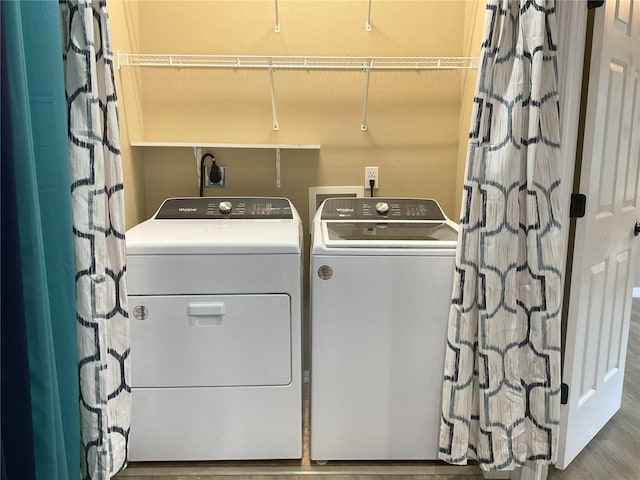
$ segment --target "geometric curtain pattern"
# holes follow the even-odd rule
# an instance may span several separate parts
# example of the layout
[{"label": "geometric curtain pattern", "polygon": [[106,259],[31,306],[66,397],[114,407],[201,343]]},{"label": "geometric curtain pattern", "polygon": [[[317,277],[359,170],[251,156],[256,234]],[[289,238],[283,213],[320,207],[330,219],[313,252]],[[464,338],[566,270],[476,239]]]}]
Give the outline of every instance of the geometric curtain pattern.
[{"label": "geometric curtain pattern", "polygon": [[463,464],[474,458],[484,470],[513,469],[529,460],[552,464],[556,458],[560,403],[560,313],[562,290],[560,267],[562,263],[560,211],[559,118],[556,47],[557,31],[554,0],[488,0],[480,65],[470,134],[453,292],[449,320],[443,389],[442,417],[440,435],[440,457],[449,463]]},{"label": "geometric curtain pattern", "polygon": [[75,236],[77,315],[79,358],[82,466],[82,479],[107,479],[126,466],[131,407],[129,351],[130,347],[126,284],[124,205],[117,102],[108,15],[105,1],[60,1],[68,117],[69,146],[72,176],[73,228]]}]

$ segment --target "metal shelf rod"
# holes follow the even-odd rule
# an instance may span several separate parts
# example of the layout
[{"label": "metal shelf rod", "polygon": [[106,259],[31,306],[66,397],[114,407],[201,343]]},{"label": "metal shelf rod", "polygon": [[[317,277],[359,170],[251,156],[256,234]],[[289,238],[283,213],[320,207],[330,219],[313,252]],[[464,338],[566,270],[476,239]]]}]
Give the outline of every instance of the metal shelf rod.
[{"label": "metal shelf rod", "polygon": [[367,123],[367,113],[368,99],[370,80],[370,76],[373,60],[372,60],[368,67],[366,74],[366,79],[364,96],[363,113],[361,125],[361,131],[364,132],[368,130]]},{"label": "metal shelf rod", "polygon": [[270,80],[271,101],[272,105],[272,118],[273,116],[272,128],[275,132],[279,130],[279,125],[277,117],[276,101],[275,94],[275,90],[273,72],[273,68],[269,68]]}]

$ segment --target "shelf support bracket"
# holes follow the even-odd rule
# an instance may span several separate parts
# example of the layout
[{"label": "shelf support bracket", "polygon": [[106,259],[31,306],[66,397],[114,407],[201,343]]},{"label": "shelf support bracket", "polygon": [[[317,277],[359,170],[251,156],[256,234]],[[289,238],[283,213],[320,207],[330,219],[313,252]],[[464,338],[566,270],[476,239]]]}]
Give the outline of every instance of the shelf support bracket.
[{"label": "shelf support bracket", "polygon": [[365,29],[367,32],[371,32],[372,31],[371,16],[371,6],[372,0],[369,0],[368,3],[368,15],[366,24]]},{"label": "shelf support bracket", "polygon": [[278,0],[275,0],[275,23],[274,32],[276,33],[280,33],[279,11],[278,6]]},{"label": "shelf support bracket", "polygon": [[280,148],[276,148],[276,186],[278,189],[281,188],[281,150]]},{"label": "shelf support bracket", "polygon": [[200,168],[200,160],[202,157],[202,149],[203,148],[195,146],[197,147],[193,147],[194,155],[196,163],[197,179],[197,185],[199,186],[201,181],[200,176],[201,175]]},{"label": "shelf support bracket", "polygon": [[368,66],[365,67],[366,75],[366,79],[364,97],[363,113],[361,125],[360,129],[362,132],[366,132],[368,128],[367,125],[367,117],[368,97],[370,80],[371,68],[373,65],[373,60],[371,57],[368,62]]},{"label": "shelf support bracket", "polygon": [[274,77],[273,73],[274,69],[273,66],[273,62],[270,57],[268,61],[270,66],[269,69],[270,82],[271,100],[272,105],[273,125],[272,127],[274,131],[279,131],[279,124],[277,118],[276,104],[274,84]]}]

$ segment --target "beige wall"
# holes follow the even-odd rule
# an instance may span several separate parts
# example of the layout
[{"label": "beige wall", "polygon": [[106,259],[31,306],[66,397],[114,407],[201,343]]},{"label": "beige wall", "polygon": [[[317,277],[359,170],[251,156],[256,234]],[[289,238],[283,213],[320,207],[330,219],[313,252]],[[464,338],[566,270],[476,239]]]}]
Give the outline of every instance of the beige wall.
[{"label": "beige wall", "polygon": [[[462,73],[460,118],[459,129],[458,162],[456,174],[456,193],[455,216],[450,217],[455,221],[459,221],[462,199],[462,193],[468,150],[468,138],[471,122],[472,108],[478,74],[478,70],[470,70]],[[465,3],[465,36],[463,44],[463,55],[475,57],[479,56],[483,36],[485,8],[485,2],[470,1]]]},{"label": "beige wall", "polygon": [[[118,99],[123,175],[123,179],[125,187],[125,218],[127,229],[145,219],[144,165],[141,152],[133,150],[130,146],[130,140],[144,137],[143,130],[141,81],[140,72],[130,69],[117,71],[115,76]],[[139,6],[138,2],[111,1],[109,5],[111,24],[112,47],[116,56],[118,50],[125,52],[136,52],[140,50]]]},{"label": "beige wall", "polygon": [[[466,86],[476,84],[462,71],[373,72],[369,91],[368,132],[360,132],[365,80],[364,72],[275,71],[276,102],[280,131],[273,131],[268,72],[200,69],[123,68],[118,73],[128,228],[150,216],[165,197],[199,194],[192,148],[127,148],[128,141],[321,144],[320,152],[286,151],[282,153],[282,188],[275,189],[274,151],[217,149],[212,151],[221,165],[227,166],[228,188],[207,190],[207,195],[277,195],[290,197],[306,221],[307,216],[307,190],[308,186],[362,184],[365,165],[380,167],[380,196],[424,196],[436,198],[451,218],[458,218],[460,189],[460,139],[468,130]],[[113,48],[125,52],[291,55],[398,56],[475,56],[468,36],[476,30],[475,1],[378,1],[372,2],[372,32],[365,32],[368,1],[279,0],[281,33],[274,33],[275,10],[273,1],[110,1]]]}]

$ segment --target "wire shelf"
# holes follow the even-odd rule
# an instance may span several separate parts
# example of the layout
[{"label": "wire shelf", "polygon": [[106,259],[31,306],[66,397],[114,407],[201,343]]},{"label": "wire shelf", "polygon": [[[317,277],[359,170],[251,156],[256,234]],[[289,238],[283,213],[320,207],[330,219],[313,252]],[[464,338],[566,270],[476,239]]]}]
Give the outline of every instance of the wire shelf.
[{"label": "wire shelf", "polygon": [[194,55],[172,54],[135,54],[118,52],[118,69],[124,66],[137,67],[207,68],[220,69],[260,69],[283,70],[358,70],[362,71],[375,70],[433,70],[478,69],[479,57],[349,57],[327,56],[261,56],[239,55]]}]

